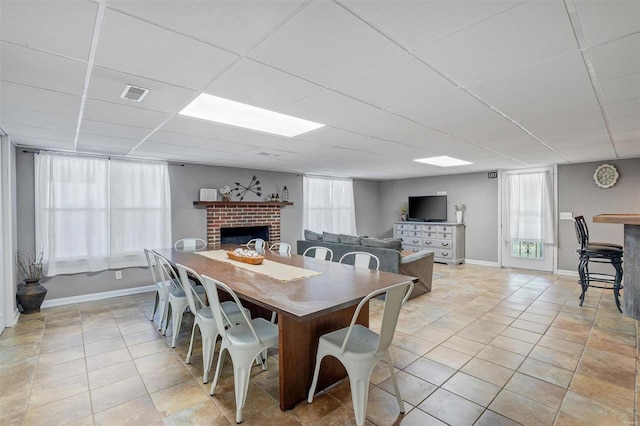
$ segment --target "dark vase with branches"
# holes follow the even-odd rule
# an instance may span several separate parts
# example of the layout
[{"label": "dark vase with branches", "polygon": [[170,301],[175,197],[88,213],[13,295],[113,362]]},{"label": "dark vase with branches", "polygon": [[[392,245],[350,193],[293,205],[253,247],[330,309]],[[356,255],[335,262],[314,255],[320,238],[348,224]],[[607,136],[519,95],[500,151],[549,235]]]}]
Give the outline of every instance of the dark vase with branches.
[{"label": "dark vase with branches", "polygon": [[43,268],[42,261],[43,255],[41,252],[39,256],[23,251],[18,251],[16,255],[16,263],[19,275],[24,280],[24,284],[19,284],[16,295],[19,303],[22,307],[22,314],[30,314],[40,312],[41,305],[47,293],[47,289],[39,283],[42,277]]}]

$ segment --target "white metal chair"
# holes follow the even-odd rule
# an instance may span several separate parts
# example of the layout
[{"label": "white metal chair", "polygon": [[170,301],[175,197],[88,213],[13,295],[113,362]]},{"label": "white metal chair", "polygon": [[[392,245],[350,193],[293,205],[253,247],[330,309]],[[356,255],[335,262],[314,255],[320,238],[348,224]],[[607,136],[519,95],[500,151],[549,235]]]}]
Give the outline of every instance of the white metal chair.
[{"label": "white metal chair", "polygon": [[[344,365],[349,377],[353,404],[357,425],[363,425],[365,421],[370,378],[375,365],[381,360],[388,365],[397,400],[401,413],[405,412],[403,403],[395,376],[392,357],[389,349],[396,327],[401,307],[410,295],[413,288],[413,283],[409,281],[372,292],[359,303],[354,313],[351,323],[348,327],[322,335],[319,340],[314,374],[308,397],[308,403],[312,403],[316,389],[321,362],[325,356],[330,355],[336,358]],[[385,293],[385,301],[382,319],[381,330],[379,335],[364,326],[355,323],[362,308],[371,298]]]},{"label": "white metal chair", "polygon": [[204,239],[198,238],[185,238],[179,240],[175,242],[174,247],[176,250],[183,251],[197,251],[202,250],[207,247],[207,243]]},{"label": "white metal chair", "polygon": [[[180,284],[187,298],[190,309],[195,315],[190,344],[185,363],[189,364],[193,349],[196,331],[196,327],[200,329],[202,344],[203,368],[203,383],[208,383],[208,374],[211,368],[212,363],[215,350],[215,344],[219,334],[217,325],[212,315],[210,307],[205,304],[202,298],[203,294],[198,293],[194,287],[190,284],[189,275],[202,284],[198,288],[204,289],[202,277],[192,269],[180,264],[175,264],[180,278]],[[225,324],[232,326],[245,320],[237,304],[230,301],[221,302]],[[245,309],[247,316],[251,317],[249,311]]]},{"label": "white metal chair", "polygon": [[256,252],[260,254],[264,254],[265,252],[265,247],[267,246],[265,240],[264,240],[260,238],[255,238],[257,239],[252,239],[248,242],[247,242],[245,246],[249,249],[255,250]]},{"label": "white metal chair", "polygon": [[162,329],[162,324],[165,318],[168,308],[169,287],[173,285],[160,280],[160,275],[158,271],[158,266],[155,259],[156,255],[147,249],[144,249],[145,255],[152,275],[152,279],[156,286],[156,292],[153,310],[150,320],[153,322],[157,311],[158,312],[160,329]]},{"label": "white metal chair", "polygon": [[292,248],[290,244],[283,242],[278,242],[280,243],[275,243],[268,249],[273,252],[278,252],[279,255],[283,256],[291,254]]},{"label": "white metal chair", "polygon": [[[218,382],[224,359],[224,352],[228,351],[233,363],[236,406],[236,423],[242,423],[242,412],[246,399],[253,360],[268,348],[278,347],[278,327],[270,322],[262,318],[249,319],[242,309],[241,312],[244,316],[245,322],[225,330],[223,315],[218,296],[218,288],[228,293],[239,307],[243,307],[236,294],[225,284],[207,276],[203,276],[204,283],[211,309],[222,339],[216,370],[210,392],[213,396]],[[266,362],[263,362],[263,370],[266,369]]]},{"label": "white metal chair", "polygon": [[317,259],[321,259],[329,261],[333,261],[333,251],[329,248],[318,246],[310,246],[303,252],[303,256],[308,256],[308,255]]},{"label": "white metal chair", "polygon": [[[188,300],[176,274],[175,270],[165,258],[156,254],[156,263],[161,276],[161,280],[165,282],[171,282],[173,286],[169,289],[168,300],[168,309],[165,318],[165,324],[161,328],[162,334],[166,336],[166,330],[171,319],[172,329],[171,346],[175,348],[177,337],[179,333],[184,313],[188,306]],[[205,294],[204,288],[200,287],[194,290],[201,295]]]},{"label": "white metal chair", "polygon": [[[346,253],[340,258],[339,263],[351,264],[357,267],[367,268],[372,269],[378,270],[380,262],[378,257],[373,254],[366,252],[357,252],[350,252]],[[353,257],[353,263],[351,263],[350,258]],[[369,266],[373,265],[373,267]]]}]

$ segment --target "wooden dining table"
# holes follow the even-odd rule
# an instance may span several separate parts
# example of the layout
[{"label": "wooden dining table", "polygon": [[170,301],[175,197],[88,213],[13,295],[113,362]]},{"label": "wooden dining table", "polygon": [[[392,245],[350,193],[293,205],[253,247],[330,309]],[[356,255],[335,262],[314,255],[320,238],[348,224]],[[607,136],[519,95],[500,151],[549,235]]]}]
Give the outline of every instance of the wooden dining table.
[{"label": "wooden dining table", "polygon": [[[349,325],[358,303],[371,292],[406,281],[418,281],[414,277],[367,269],[293,254],[283,255],[267,251],[265,260],[319,272],[317,275],[286,281],[279,280],[244,268],[240,265],[212,259],[194,252],[184,252],[169,248],[153,250],[173,264],[182,264],[202,274],[226,283],[249,307],[276,312],[278,316],[279,340],[279,389],[281,410],[291,409],[298,403],[306,399],[312,378],[319,336]],[[326,357],[322,362],[321,374],[318,383],[318,390],[325,388],[346,377],[346,372],[340,363],[332,357]],[[369,325],[369,309],[368,304],[360,312],[357,322],[365,326]],[[223,247],[230,250],[236,247]]]}]

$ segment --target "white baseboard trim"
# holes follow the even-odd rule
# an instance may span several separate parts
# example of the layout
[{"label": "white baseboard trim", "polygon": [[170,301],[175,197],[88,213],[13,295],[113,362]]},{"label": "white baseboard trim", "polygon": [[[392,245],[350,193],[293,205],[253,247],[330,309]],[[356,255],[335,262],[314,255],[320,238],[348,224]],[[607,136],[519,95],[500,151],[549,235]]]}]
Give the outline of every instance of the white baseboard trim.
[{"label": "white baseboard trim", "polygon": [[579,277],[579,275],[577,271],[573,270],[560,270],[560,269],[555,272],[558,275],[570,276],[575,277]]},{"label": "white baseboard trim", "polygon": [[465,263],[476,265],[484,266],[497,267],[499,266],[497,262],[484,261],[478,260],[469,259],[465,259]]},{"label": "white baseboard trim", "polygon": [[156,291],[156,285],[145,286],[111,291],[98,293],[89,294],[49,300],[44,301],[41,307],[45,308],[66,305],[70,304],[104,299],[153,291]]},{"label": "white baseboard trim", "polygon": [[9,326],[14,326],[18,321],[20,316],[20,312],[18,308],[16,306],[16,308],[14,311],[13,322],[14,323]]}]

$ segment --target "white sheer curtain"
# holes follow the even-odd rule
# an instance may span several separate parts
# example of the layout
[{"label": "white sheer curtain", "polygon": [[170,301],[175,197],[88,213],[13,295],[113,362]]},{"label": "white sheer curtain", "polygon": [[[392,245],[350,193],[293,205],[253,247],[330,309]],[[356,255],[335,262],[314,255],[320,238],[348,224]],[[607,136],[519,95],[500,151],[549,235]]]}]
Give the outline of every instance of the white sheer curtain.
[{"label": "white sheer curtain", "polygon": [[553,211],[553,180],[550,171],[532,171],[507,175],[506,210],[507,219],[506,224],[508,228],[503,234],[506,241],[528,241],[554,244]]},{"label": "white sheer curtain", "polygon": [[143,247],[170,247],[171,241],[170,197],[167,164],[133,162],[48,153],[43,152],[35,157],[35,194],[36,244],[43,253],[44,272],[46,276],[99,271],[112,268],[146,266]]},{"label": "white sheer curtain", "polygon": [[303,176],[303,230],[308,229],[318,232],[326,232],[356,235],[355,207],[353,189],[353,181],[349,179],[343,179],[319,177]]}]

